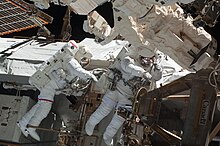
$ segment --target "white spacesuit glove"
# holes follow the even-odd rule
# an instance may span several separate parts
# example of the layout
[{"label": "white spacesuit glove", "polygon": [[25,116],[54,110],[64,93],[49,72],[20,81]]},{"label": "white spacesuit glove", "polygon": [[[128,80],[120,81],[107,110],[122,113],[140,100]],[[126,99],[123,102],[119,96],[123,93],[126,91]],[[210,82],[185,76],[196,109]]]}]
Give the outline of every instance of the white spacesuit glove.
[{"label": "white spacesuit glove", "polygon": [[161,63],[154,63],[153,66],[153,68],[150,73],[151,73],[152,77],[151,81],[152,80],[153,80],[157,81],[161,79],[162,77],[162,70],[163,70],[161,65],[159,64]]},{"label": "white spacesuit glove", "polygon": [[93,81],[97,82],[98,81],[95,75],[88,71],[86,73],[92,80],[93,78]]},{"label": "white spacesuit glove", "polygon": [[158,70],[158,71],[162,70],[161,63],[160,62],[165,59],[165,57],[164,53],[160,52],[162,51],[157,50],[155,53],[155,56],[153,60],[153,64],[154,70]]},{"label": "white spacesuit glove", "polygon": [[148,72],[146,72],[143,74],[143,78],[150,80],[152,79],[152,75]]},{"label": "white spacesuit glove", "polygon": [[154,65],[154,69],[157,70],[162,70],[162,68],[160,64],[156,63],[152,64]]}]

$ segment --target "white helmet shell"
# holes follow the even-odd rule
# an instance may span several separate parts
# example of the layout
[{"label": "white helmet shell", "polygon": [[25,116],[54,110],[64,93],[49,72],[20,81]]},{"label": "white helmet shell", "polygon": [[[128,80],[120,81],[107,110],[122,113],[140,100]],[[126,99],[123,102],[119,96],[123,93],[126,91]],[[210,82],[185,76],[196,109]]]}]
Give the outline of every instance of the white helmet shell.
[{"label": "white helmet shell", "polygon": [[89,48],[83,45],[80,45],[78,50],[75,55],[74,58],[79,61],[83,58],[91,59],[92,58],[92,54],[89,49]]},{"label": "white helmet shell", "polygon": [[153,57],[155,55],[154,51],[151,50],[146,47],[144,47],[146,48],[141,47],[137,48],[138,54],[139,56],[148,57]]},{"label": "white helmet shell", "polygon": [[82,58],[84,58],[91,59],[92,55],[92,54],[89,49],[89,48],[84,45],[78,44],[73,40],[71,40],[66,44],[65,44],[63,48],[69,48],[71,51],[72,53],[72,57],[73,55],[75,59],[80,62]]}]

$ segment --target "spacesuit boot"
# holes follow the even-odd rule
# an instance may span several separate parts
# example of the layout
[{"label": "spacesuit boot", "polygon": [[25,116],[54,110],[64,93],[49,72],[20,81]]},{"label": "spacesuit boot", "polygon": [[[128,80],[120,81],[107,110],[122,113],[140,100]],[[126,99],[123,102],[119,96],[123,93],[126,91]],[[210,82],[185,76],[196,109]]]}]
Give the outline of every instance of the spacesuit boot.
[{"label": "spacesuit boot", "polygon": [[27,124],[28,123],[24,123],[19,121],[18,120],[17,125],[20,129],[23,134],[23,136],[24,134],[26,138],[27,137],[29,133],[27,131],[27,126],[26,128]]},{"label": "spacesuit boot", "polygon": [[27,125],[32,117],[35,113],[39,105],[37,104],[33,106],[22,118],[22,119],[17,122],[18,127],[20,128],[23,134],[27,137],[29,133],[28,133],[27,129]]},{"label": "spacesuit boot", "polygon": [[100,105],[96,110],[90,117],[86,124],[85,129],[85,130],[88,135],[92,135],[95,127],[100,121],[110,113],[115,106],[116,104],[116,102],[108,98],[105,98],[104,96],[102,103]]},{"label": "spacesuit boot", "polygon": [[116,114],[115,114],[112,119],[112,120],[106,129],[104,134],[103,137],[105,143],[109,146],[111,146],[111,145],[113,142],[113,138],[115,134],[116,134],[118,130],[123,124],[125,120],[124,118]]},{"label": "spacesuit boot", "polygon": [[33,139],[34,139],[38,141],[40,141],[40,138],[38,134],[37,133],[35,128],[27,128],[28,135],[29,133],[30,135]]},{"label": "spacesuit boot", "polygon": [[[42,120],[49,114],[52,104],[52,102],[45,101],[41,100],[39,100],[37,104],[38,104],[38,108],[37,108],[35,113],[30,120],[28,124],[34,126],[39,126]],[[31,137],[39,141],[40,141],[40,138],[38,134],[37,133],[35,128],[27,128],[27,130]]]}]

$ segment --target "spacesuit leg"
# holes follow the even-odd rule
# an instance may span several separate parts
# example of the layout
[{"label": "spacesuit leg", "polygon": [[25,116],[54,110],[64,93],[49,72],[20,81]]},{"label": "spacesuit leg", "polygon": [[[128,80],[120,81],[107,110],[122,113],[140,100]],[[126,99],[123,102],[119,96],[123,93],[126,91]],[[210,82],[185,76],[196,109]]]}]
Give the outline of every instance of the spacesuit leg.
[{"label": "spacesuit leg", "polygon": [[[108,146],[111,145],[113,138],[117,132],[123,124],[125,122],[125,118],[124,118],[121,116],[116,113],[118,112],[116,112],[113,117],[110,123],[106,129],[103,135],[103,138],[105,142]],[[118,95],[118,102],[116,110],[121,107],[128,109],[126,110],[131,110],[132,106],[131,106],[132,104],[130,100],[125,96],[120,93]]]},{"label": "spacesuit leg", "polygon": [[113,100],[107,96],[105,95],[103,98],[102,102],[98,108],[96,110],[90,117],[86,124],[85,129],[85,130],[88,135],[92,135],[95,127],[100,121],[110,113],[115,106],[116,106],[117,102]]},{"label": "spacesuit leg", "polygon": [[27,127],[26,127],[32,117],[35,113],[37,109],[39,106],[39,104],[35,104],[22,118],[22,119],[17,122],[18,127],[20,128],[23,134],[27,137],[28,136]]},{"label": "spacesuit leg", "polygon": [[[54,100],[55,90],[53,86],[50,85],[52,84],[48,84],[45,88],[42,89],[39,96],[38,97],[38,101],[35,106],[37,107],[35,112],[33,116],[30,119],[28,123],[29,125],[38,126],[39,126],[41,122],[48,114],[49,113],[52,106],[53,100]],[[27,128],[27,132],[29,133],[31,137],[39,141],[40,139],[39,135],[36,133],[36,129],[34,128]]]},{"label": "spacesuit leg", "polygon": [[[35,126],[39,126],[41,122],[44,118],[46,118],[50,111],[52,106],[52,102],[44,101],[39,100],[37,104],[39,105],[34,115],[30,120],[28,124],[31,125]],[[39,136],[36,132],[36,129],[34,128],[28,128],[27,130],[31,137],[39,141],[40,141],[40,137]]]},{"label": "spacesuit leg", "polygon": [[103,137],[104,140],[107,145],[110,146],[114,135],[116,134],[119,129],[123,124],[125,120],[124,118],[116,114],[115,113],[110,123],[106,129],[104,134]]}]

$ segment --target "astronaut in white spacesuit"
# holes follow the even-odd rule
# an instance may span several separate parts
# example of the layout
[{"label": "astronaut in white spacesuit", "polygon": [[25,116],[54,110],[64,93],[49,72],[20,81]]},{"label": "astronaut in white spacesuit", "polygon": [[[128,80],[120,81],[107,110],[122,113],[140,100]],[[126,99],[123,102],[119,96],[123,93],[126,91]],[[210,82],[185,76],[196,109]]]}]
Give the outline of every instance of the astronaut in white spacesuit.
[{"label": "astronaut in white spacesuit", "polygon": [[160,65],[153,61],[153,57],[156,54],[151,54],[144,48],[139,48],[135,50],[130,50],[129,55],[115,61],[113,68],[117,69],[121,74],[121,79],[117,80],[114,90],[108,89],[105,94],[100,105],[96,110],[90,117],[85,126],[85,130],[88,135],[92,135],[94,130],[95,126],[115,108],[116,108],[116,112],[113,117],[110,123],[107,127],[104,133],[103,138],[106,144],[111,145],[113,137],[124,122],[125,120],[123,117],[117,114],[117,109],[121,107],[132,106],[131,98],[133,98],[137,91],[131,90],[134,89],[134,84],[129,84],[129,81],[138,77],[146,79],[147,82],[156,81],[160,79],[162,75],[162,69]]},{"label": "astronaut in white spacesuit", "polygon": [[[39,126],[42,120],[46,118],[51,109],[52,103],[53,103],[55,94],[57,90],[61,90],[67,86],[67,84],[71,82],[75,77],[79,77],[84,80],[91,79],[97,81],[96,77],[91,73],[83,68],[79,63],[81,59],[86,57],[88,59],[92,57],[92,55],[89,51],[85,46],[78,46],[74,41],[70,41],[46,62],[39,68],[44,68],[41,70],[39,69],[29,80],[31,84],[35,85],[40,91],[38,98],[38,102],[23,116],[21,120],[16,123],[20,128],[22,132],[26,137],[29,135],[36,140],[40,141],[40,137],[37,133],[35,128],[27,128],[27,124],[34,126]],[[45,73],[47,76],[43,77]],[[65,53],[69,51],[69,54]],[[49,78],[45,77],[49,76]],[[47,81],[48,78],[48,83]]]}]

